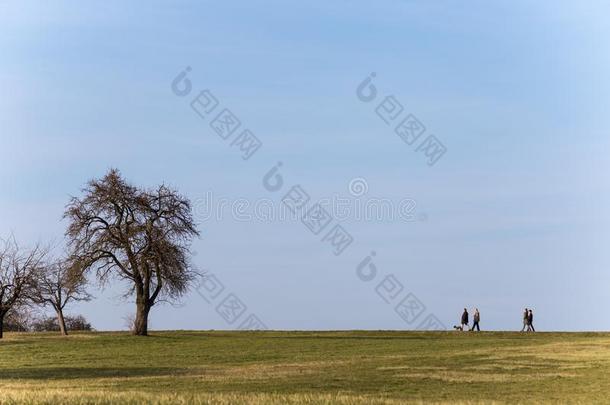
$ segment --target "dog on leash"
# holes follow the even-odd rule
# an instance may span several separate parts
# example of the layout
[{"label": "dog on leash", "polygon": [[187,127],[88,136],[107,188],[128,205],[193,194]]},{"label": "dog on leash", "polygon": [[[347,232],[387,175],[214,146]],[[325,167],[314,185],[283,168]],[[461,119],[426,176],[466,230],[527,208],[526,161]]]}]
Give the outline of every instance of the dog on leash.
[{"label": "dog on leash", "polygon": [[463,327],[462,326],[454,325],[453,327],[457,332],[457,330],[462,331],[463,331]]}]

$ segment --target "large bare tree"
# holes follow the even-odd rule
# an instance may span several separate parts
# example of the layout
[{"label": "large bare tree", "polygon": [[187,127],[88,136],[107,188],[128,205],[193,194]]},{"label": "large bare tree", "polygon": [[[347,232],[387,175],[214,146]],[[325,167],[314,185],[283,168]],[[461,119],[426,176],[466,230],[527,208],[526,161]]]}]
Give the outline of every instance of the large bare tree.
[{"label": "large bare tree", "polygon": [[92,297],[85,291],[86,281],[86,277],[82,272],[74,271],[67,260],[61,259],[57,259],[52,261],[41,267],[36,273],[33,282],[33,288],[30,289],[29,297],[32,302],[39,305],[52,307],[56,314],[59,327],[62,335],[68,335],[63,311],[67,304],[76,301],[88,301]]},{"label": "large bare tree", "polygon": [[0,338],[3,338],[3,331],[4,319],[7,313],[12,309],[24,303],[27,299],[36,273],[43,264],[46,253],[46,249],[38,245],[30,249],[25,249],[19,246],[14,237],[11,237],[6,240],[0,240]]},{"label": "large bare tree", "polygon": [[135,296],[136,312],[133,333],[137,335],[147,335],[149,313],[153,305],[161,300],[174,300],[187,292],[196,274],[191,263],[190,245],[192,238],[199,235],[193,220],[191,202],[164,184],[152,189],[143,189],[129,184],[116,169],[112,169],[102,178],[88,181],[81,198],[73,197],[66,208],[65,216],[70,222],[66,232],[72,252],[72,265],[83,272],[94,269],[98,280],[103,283],[114,277],[128,281],[130,287],[125,296]]}]

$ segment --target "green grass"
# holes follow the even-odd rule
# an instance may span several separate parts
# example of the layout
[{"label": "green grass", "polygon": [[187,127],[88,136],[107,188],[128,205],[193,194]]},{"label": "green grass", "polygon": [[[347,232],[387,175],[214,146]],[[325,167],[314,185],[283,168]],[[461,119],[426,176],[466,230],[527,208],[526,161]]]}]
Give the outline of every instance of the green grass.
[{"label": "green grass", "polygon": [[63,337],[52,334],[8,334],[0,343],[0,403],[85,403],[90,404],[125,403],[165,403],[169,404],[206,403],[238,404],[295,403],[321,404],[392,403],[607,403],[610,399],[610,334],[594,333],[544,333],[528,334],[492,332],[484,333],[436,332],[185,332],[154,332],[148,337],[135,337],[121,333],[84,333]]}]

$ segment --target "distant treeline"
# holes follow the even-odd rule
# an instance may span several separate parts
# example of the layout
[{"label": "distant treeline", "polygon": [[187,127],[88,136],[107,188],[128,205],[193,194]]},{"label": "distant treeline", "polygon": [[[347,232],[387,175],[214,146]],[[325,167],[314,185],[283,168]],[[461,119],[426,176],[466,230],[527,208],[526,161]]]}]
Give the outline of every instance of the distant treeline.
[{"label": "distant treeline", "polygon": [[[8,313],[4,324],[5,331],[16,332],[60,332],[60,326],[57,317],[44,315],[40,316],[33,316],[26,311],[20,310],[16,310]],[[89,323],[83,315],[65,315],[65,321],[66,327],[68,331],[90,331],[94,330],[90,322]]]}]

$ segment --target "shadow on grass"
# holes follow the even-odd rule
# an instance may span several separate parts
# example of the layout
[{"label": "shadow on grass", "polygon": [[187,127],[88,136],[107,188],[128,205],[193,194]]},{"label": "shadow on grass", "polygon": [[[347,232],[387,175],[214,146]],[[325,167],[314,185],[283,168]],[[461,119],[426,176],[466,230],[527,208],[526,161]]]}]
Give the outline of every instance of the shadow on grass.
[{"label": "shadow on grass", "polygon": [[189,370],[185,369],[168,367],[153,367],[123,368],[67,367],[45,368],[28,368],[24,367],[16,369],[0,369],[0,380],[17,379],[39,379],[44,380],[77,379],[104,378],[121,377],[147,377],[156,376],[179,375],[187,374]]},{"label": "shadow on grass", "polygon": [[1,339],[0,342],[0,348],[4,346],[24,345],[26,345],[32,343],[25,340]]},{"label": "shadow on grass", "polygon": [[321,335],[303,336],[296,335],[294,336],[269,336],[266,338],[275,339],[309,339],[322,340],[326,339],[337,340],[431,340],[431,336],[372,336],[368,335],[354,336],[344,335],[346,336],[337,335],[339,336],[329,336]]}]

